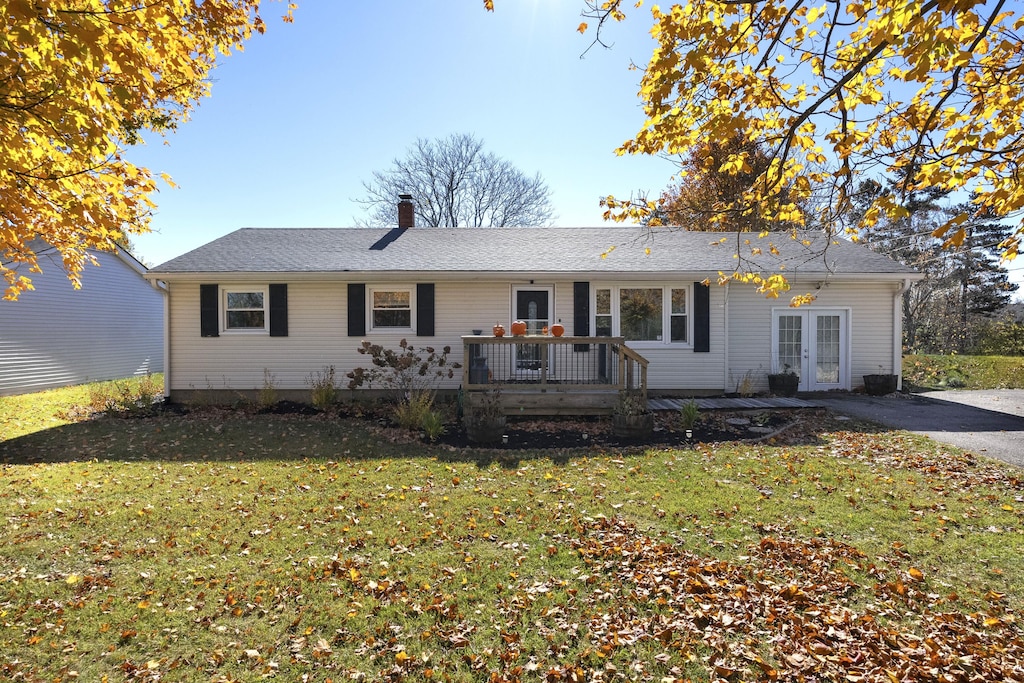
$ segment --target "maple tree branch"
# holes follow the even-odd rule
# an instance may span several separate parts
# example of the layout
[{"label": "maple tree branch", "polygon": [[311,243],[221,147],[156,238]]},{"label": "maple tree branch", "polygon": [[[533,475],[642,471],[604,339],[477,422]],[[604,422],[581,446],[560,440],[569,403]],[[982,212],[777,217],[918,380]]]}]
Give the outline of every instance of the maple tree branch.
[{"label": "maple tree branch", "polygon": [[[935,122],[944,104],[955,94],[959,87],[961,74],[964,68],[963,66],[958,66],[953,69],[951,76],[950,84],[946,91],[932,107],[924,124],[920,129],[916,142],[912,145],[913,155],[908,165],[911,169],[916,168],[926,136],[932,131]],[[969,46],[968,51],[973,52],[977,47],[989,34],[996,18],[1004,4],[1006,0],[998,0],[997,4],[989,15],[983,28]],[[901,191],[905,194],[912,179],[909,173],[901,184]]]},{"label": "maple tree branch", "polygon": [[766,66],[770,57],[774,52],[776,48],[782,40],[783,32],[782,27],[788,25],[790,21],[795,14],[799,7],[803,5],[804,0],[797,0],[781,22],[779,22],[779,28],[772,37],[771,41],[765,51],[763,56],[755,70],[759,71]]}]

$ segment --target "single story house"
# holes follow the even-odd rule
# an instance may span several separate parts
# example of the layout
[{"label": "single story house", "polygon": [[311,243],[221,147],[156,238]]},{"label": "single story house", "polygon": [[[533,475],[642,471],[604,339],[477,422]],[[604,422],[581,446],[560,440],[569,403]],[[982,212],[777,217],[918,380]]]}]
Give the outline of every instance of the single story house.
[{"label": "single story house", "polygon": [[[617,336],[648,361],[647,387],[651,395],[693,395],[768,390],[767,374],[788,369],[800,374],[800,391],[858,389],[865,374],[900,373],[902,293],[918,276],[913,270],[852,242],[809,233],[794,241],[788,234],[712,233],[630,227],[562,228],[402,228],[240,229],[150,270],[147,277],[162,284],[166,298],[166,387],[171,400],[188,400],[197,391],[253,392],[270,380],[281,397],[308,398],[311,375],[333,365],[340,380],[355,367],[369,367],[369,358],[357,352],[363,339],[396,349],[403,338],[416,346],[451,347],[456,360],[469,345],[466,335],[490,335],[495,322],[528,321],[532,332],[561,322],[567,338]],[[770,300],[747,283],[718,284],[719,274],[734,272],[737,252],[766,263],[766,274],[781,268],[796,293],[814,294],[814,302],[792,309],[788,296]],[[455,375],[442,389],[457,389],[465,377]]]},{"label": "single story house", "polygon": [[76,290],[67,279],[59,252],[41,242],[36,248],[42,272],[31,274],[34,289],[22,293],[17,301],[0,300],[0,396],[27,393],[55,387],[162,372],[164,347],[163,298],[153,282],[145,280],[146,268],[127,251],[89,251],[98,264],[84,267],[81,289]]}]

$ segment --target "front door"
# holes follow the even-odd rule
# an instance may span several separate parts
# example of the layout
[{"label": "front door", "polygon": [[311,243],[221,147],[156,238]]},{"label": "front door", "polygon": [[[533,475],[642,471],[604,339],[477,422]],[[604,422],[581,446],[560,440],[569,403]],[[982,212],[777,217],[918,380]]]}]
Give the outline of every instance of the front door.
[{"label": "front door", "polygon": [[847,310],[816,309],[798,310],[786,309],[774,311],[772,333],[772,372],[796,372],[800,378],[799,391],[819,391],[850,388],[848,353]]},{"label": "front door", "polygon": [[[532,287],[514,288],[513,297],[513,319],[525,322],[527,326],[527,335],[541,335],[544,329],[551,326],[551,304],[552,292],[551,288]],[[519,379],[526,379],[540,374],[542,358],[540,344],[517,344],[516,349],[516,374]]]}]

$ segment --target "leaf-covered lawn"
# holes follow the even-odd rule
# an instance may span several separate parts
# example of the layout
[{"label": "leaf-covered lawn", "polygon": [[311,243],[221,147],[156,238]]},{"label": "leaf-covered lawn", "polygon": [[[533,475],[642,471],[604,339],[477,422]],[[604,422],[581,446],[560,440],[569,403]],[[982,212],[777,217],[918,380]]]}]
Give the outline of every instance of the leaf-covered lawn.
[{"label": "leaf-covered lawn", "polygon": [[1024,640],[1015,617],[1024,597],[1024,483],[1017,472],[905,434],[824,430],[810,445],[701,445],[692,450],[533,452],[459,451],[382,438],[385,432],[362,420],[204,411],[188,415],[88,421],[0,442],[0,654],[0,679],[21,681],[482,680],[681,680],[1024,681]]},{"label": "leaf-covered lawn", "polygon": [[1024,388],[1024,358],[1015,356],[967,356],[954,354],[948,355],[922,355],[904,355],[902,367],[905,384],[922,389],[1017,389]]}]

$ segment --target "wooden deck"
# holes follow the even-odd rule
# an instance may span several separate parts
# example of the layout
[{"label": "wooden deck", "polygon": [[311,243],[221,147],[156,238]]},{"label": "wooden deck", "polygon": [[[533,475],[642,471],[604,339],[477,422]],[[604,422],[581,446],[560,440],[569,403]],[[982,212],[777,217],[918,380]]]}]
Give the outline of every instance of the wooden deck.
[{"label": "wooden deck", "polygon": [[[647,360],[626,345],[622,337],[554,337],[538,335],[500,338],[482,335],[463,335],[463,376],[464,406],[470,410],[486,402],[491,394],[506,415],[611,415],[625,391],[638,392],[651,411],[679,411],[691,398],[647,398]],[[724,397],[695,397],[698,407],[702,411],[812,408],[815,404],[799,398],[773,397],[728,398]]]},{"label": "wooden deck", "polygon": [[[694,398],[700,410],[743,410],[789,408],[809,408],[818,407],[813,403],[796,397],[717,397],[703,398]],[[653,411],[678,411],[692,399],[689,398],[658,398],[648,400],[649,409]]]},{"label": "wooden deck", "polygon": [[493,394],[506,415],[611,415],[624,392],[638,392],[642,402],[647,400],[647,360],[626,345],[622,337],[555,337],[544,335],[529,335],[506,337],[470,335],[462,337],[464,347],[462,384],[464,405],[470,410],[488,401],[488,396]]}]

